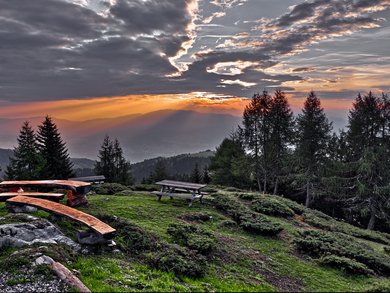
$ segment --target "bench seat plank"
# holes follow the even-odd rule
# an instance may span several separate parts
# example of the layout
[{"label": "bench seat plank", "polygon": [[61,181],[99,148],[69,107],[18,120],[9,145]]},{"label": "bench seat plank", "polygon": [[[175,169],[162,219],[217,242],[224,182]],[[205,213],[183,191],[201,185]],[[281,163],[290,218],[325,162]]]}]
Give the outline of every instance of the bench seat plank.
[{"label": "bench seat plank", "polygon": [[162,181],[156,182],[157,185],[167,186],[179,188],[186,188],[196,190],[198,190],[207,186],[208,185],[200,184],[185,182],[168,180],[164,180]]},{"label": "bench seat plank", "polygon": [[198,199],[202,197],[202,195],[197,194],[194,196],[190,194],[186,193],[187,194],[181,193],[176,193],[162,192],[154,191],[153,194],[160,196],[178,197],[179,198],[189,199],[193,200],[194,199]]},{"label": "bench seat plank", "polygon": [[73,220],[75,220],[86,225],[104,237],[104,238],[109,239],[113,237],[116,230],[98,219],[90,215],[70,207],[61,204],[46,200],[24,196],[16,196],[6,201],[7,203],[19,205],[27,205],[36,207],[52,213],[67,217]]},{"label": "bench seat plank", "polygon": [[0,193],[0,202],[3,202],[13,197],[21,195],[24,196],[39,198],[53,200],[58,201],[64,198],[64,194],[60,193],[54,193],[34,192],[6,192],[4,193]]}]

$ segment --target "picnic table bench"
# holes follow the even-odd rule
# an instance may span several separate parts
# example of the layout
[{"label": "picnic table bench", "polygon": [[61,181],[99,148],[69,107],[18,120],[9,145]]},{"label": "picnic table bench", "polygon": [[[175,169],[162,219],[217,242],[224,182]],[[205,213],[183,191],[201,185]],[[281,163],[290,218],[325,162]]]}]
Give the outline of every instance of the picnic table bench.
[{"label": "picnic table bench", "polygon": [[193,183],[186,182],[167,180],[156,182],[156,184],[161,186],[160,191],[155,191],[153,192],[157,197],[160,202],[162,196],[169,196],[172,200],[173,197],[182,198],[186,199],[190,201],[189,206],[191,208],[193,201],[198,199],[202,204],[202,199],[205,194],[200,190],[208,185]]},{"label": "picnic table bench", "polygon": [[64,198],[64,194],[60,193],[54,193],[36,192],[2,192],[4,193],[0,193],[0,202],[3,202],[13,197],[21,195],[26,196],[44,199],[52,200],[58,202],[62,199]]},{"label": "picnic table bench", "polygon": [[67,217],[71,219],[79,222],[87,226],[94,231],[99,235],[105,239],[109,239],[113,238],[116,230],[98,219],[90,215],[73,208],[57,203],[47,200],[19,195],[11,198],[6,201],[7,204],[16,205],[26,205],[35,207],[58,215]]}]

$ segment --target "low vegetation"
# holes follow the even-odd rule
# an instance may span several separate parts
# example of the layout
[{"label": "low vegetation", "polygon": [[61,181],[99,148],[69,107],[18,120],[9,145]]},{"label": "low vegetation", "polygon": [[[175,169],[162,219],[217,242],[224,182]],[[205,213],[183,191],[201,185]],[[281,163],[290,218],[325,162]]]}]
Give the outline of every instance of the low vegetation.
[{"label": "low vegetation", "polygon": [[[131,191],[126,186],[127,194],[93,195],[89,196],[90,206],[81,209],[95,216],[117,229],[116,249],[99,248],[83,253],[75,253],[62,247],[48,247],[43,253],[64,264],[70,269],[80,272],[79,277],[92,291],[102,292],[139,291],[267,291],[359,291],[382,292],[389,288],[389,255],[385,252],[388,247],[386,234],[370,231],[370,237],[364,237],[364,231],[333,219],[281,197],[248,192],[220,190],[206,197],[203,205],[197,202],[190,209],[185,200],[178,199],[157,201],[149,192]],[[53,223],[61,228],[66,235],[74,239],[76,230],[82,228],[69,220],[53,219]],[[1,263],[6,264],[13,259],[14,248],[0,252]],[[0,218],[7,214],[4,204],[0,204]],[[39,212],[33,216],[50,218],[50,214]],[[0,266],[0,272],[7,270],[8,265]],[[320,220],[324,227],[320,227],[313,219]],[[326,221],[332,224],[333,229],[325,225]],[[31,254],[40,252],[37,246]],[[31,260],[25,258],[26,264]]]}]

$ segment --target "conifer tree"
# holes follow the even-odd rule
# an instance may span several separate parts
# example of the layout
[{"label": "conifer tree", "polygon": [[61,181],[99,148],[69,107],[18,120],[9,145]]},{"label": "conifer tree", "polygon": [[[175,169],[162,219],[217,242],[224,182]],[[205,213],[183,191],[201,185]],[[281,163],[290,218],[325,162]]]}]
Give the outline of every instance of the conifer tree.
[{"label": "conifer tree", "polygon": [[193,170],[192,171],[191,176],[190,174],[191,182],[196,183],[200,183],[201,181],[201,174],[200,172],[198,163],[196,163]]},{"label": "conifer tree", "polygon": [[38,128],[37,138],[39,149],[41,155],[45,161],[45,165],[43,171],[43,177],[49,179],[67,179],[70,177],[74,176],[73,169],[73,165],[70,159],[66,145],[63,141],[56,125],[53,121],[51,117],[47,116],[42,123]]},{"label": "conifer tree", "polygon": [[123,151],[117,138],[113,141],[106,135],[100,148],[98,156],[98,160],[95,165],[95,174],[105,175],[107,182],[114,183],[112,182],[119,183],[125,185],[133,184],[133,180],[131,172],[131,167],[130,163],[124,158]]},{"label": "conifer tree", "polygon": [[296,147],[297,169],[296,179],[298,183],[304,186],[306,193],[306,199],[305,204],[308,208],[311,205],[313,198],[318,191],[318,186],[321,180],[321,176],[324,169],[324,165],[326,161],[326,157],[328,144],[331,135],[332,125],[328,120],[322,107],[319,99],[312,90],[306,100],[302,112],[297,119],[297,145]]},{"label": "conifer tree", "polygon": [[202,183],[207,184],[209,184],[211,182],[211,178],[209,172],[208,166],[205,166],[202,173]]},{"label": "conifer tree", "polygon": [[277,89],[271,101],[270,120],[271,131],[270,136],[270,140],[268,144],[268,161],[266,165],[269,166],[270,173],[274,178],[274,194],[276,194],[278,190],[278,186],[280,178],[287,173],[286,170],[286,163],[288,154],[289,146],[291,147],[294,139],[294,120],[292,111],[288,103],[285,93]]},{"label": "conifer tree", "polygon": [[14,148],[13,152],[13,156],[10,160],[10,162],[6,170],[6,177],[11,180],[29,180],[40,179],[41,177],[42,170],[44,166],[44,161],[38,150],[38,145],[36,140],[36,136],[33,130],[28,121],[23,123],[18,139],[18,146]]},{"label": "conifer tree", "polygon": [[359,94],[354,103],[349,115],[349,120],[347,138],[350,149],[350,164],[355,170],[352,178],[354,184],[351,189],[354,193],[350,195],[351,208],[369,217],[367,229],[374,229],[377,219],[389,219],[390,197],[390,172],[388,167],[390,162],[389,128],[390,122],[389,107],[389,102],[386,95],[382,95],[382,98],[378,98],[371,91],[366,95],[362,96]]},{"label": "conifer tree", "polygon": [[168,179],[168,174],[166,166],[165,161],[162,157],[161,159],[159,159],[155,165],[154,171],[150,174],[148,182],[153,183],[166,179]]},{"label": "conifer tree", "polygon": [[263,95],[255,94],[250,103],[246,107],[243,114],[243,126],[242,133],[245,146],[252,156],[253,162],[258,189],[266,191],[267,187],[268,173],[268,168],[267,164],[268,160],[268,156],[267,150],[271,132],[270,115],[272,99],[267,91],[263,91]]}]

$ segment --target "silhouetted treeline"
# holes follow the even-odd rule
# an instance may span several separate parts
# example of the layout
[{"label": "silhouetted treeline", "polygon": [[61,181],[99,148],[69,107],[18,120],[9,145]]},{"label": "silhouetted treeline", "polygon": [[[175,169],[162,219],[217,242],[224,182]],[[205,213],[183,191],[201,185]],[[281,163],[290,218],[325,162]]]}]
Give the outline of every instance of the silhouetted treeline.
[{"label": "silhouetted treeline", "polygon": [[320,100],[313,91],[308,95],[301,113],[294,118],[285,94],[278,90],[272,95],[265,91],[261,94],[256,94],[244,111],[242,125],[230,138],[226,138],[218,148],[210,166],[212,183],[258,190],[265,193],[282,194],[303,202],[307,206],[314,207],[355,224],[364,225],[370,230],[377,226],[388,227],[390,206],[390,101],[387,95],[375,96],[372,92],[357,96],[349,113],[347,129],[335,133],[321,106]]}]

